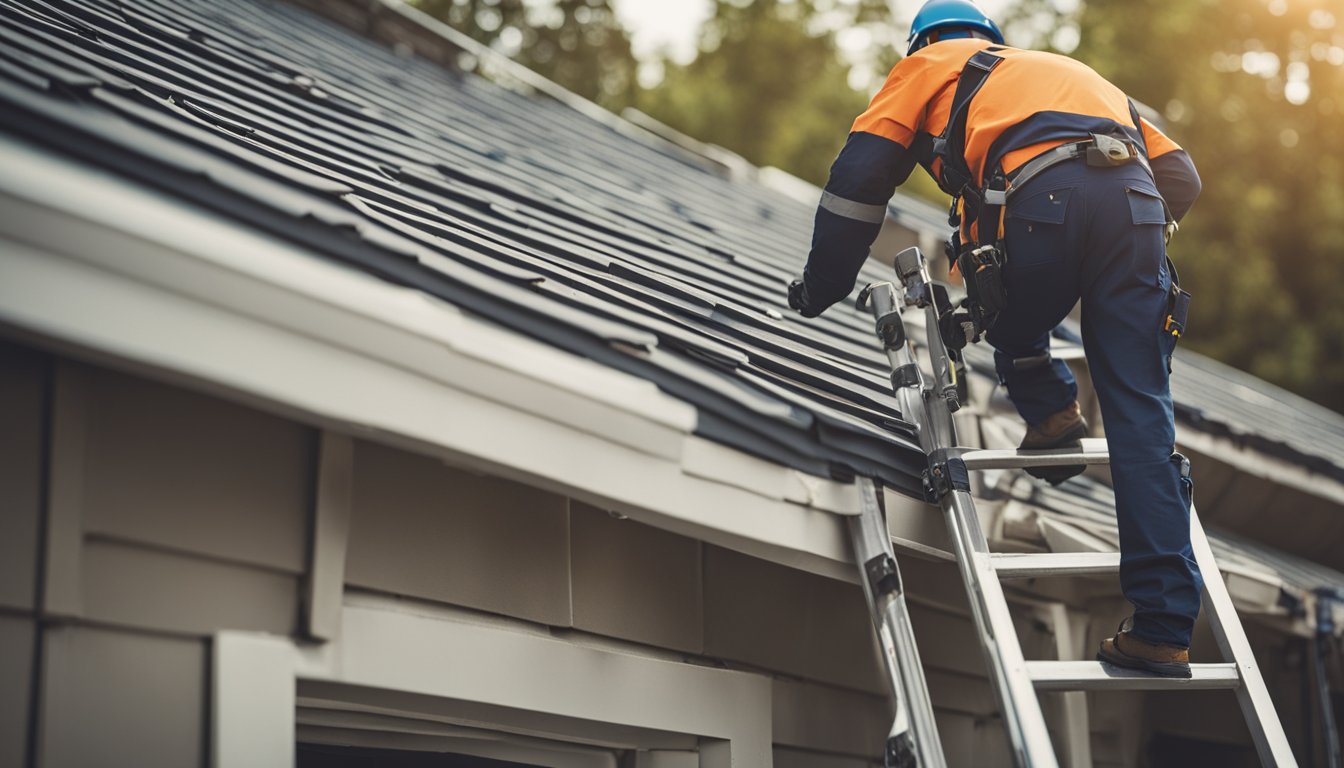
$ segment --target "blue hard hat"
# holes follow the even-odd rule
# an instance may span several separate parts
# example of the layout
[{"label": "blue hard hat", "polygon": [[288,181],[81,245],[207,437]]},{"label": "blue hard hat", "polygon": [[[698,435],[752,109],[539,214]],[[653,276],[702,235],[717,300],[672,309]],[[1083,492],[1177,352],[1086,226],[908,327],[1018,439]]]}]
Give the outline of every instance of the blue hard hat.
[{"label": "blue hard hat", "polygon": [[916,15],[912,23],[907,56],[922,47],[928,34],[939,29],[965,29],[985,33],[995,44],[1004,44],[1004,38],[998,26],[972,0],[928,0]]}]

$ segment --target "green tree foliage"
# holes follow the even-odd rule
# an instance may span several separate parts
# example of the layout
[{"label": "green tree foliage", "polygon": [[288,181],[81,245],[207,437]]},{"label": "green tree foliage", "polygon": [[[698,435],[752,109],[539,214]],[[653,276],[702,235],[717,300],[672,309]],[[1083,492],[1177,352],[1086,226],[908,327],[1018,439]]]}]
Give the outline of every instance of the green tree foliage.
[{"label": "green tree foliage", "polygon": [[730,0],[716,0],[713,14],[701,30],[698,56],[686,66],[669,65],[662,85],[642,95],[638,106],[646,113],[695,138],[729,148],[756,164],[777,166],[816,183],[824,183],[829,166],[845,139],[850,121],[865,107],[867,99],[847,84],[849,69],[838,59],[833,33],[819,25],[819,16],[835,9],[810,0],[759,0],[747,3]]},{"label": "green tree foliage", "polygon": [[1335,0],[1244,0],[1232,4],[1213,0],[1127,0],[1123,3],[1096,0],[1062,21],[1078,27],[1080,45],[1073,53],[1140,100],[1165,113],[1170,134],[1190,152],[1201,172],[1205,189],[1171,250],[1195,296],[1189,343],[1195,348],[1339,410],[1344,410],[1344,168],[1344,8]]},{"label": "green tree foliage", "polygon": [[515,0],[412,0],[418,7],[481,42],[503,52],[522,64],[574,92],[616,111],[630,105],[635,97],[637,86],[635,78],[637,63],[632,53],[629,35],[619,22],[609,0],[557,0],[548,4]]}]

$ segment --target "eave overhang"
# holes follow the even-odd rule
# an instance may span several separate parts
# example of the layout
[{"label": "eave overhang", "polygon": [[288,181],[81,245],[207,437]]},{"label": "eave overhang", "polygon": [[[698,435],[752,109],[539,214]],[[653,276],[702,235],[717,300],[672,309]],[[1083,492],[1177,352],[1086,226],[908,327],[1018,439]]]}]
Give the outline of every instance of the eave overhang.
[{"label": "eave overhang", "polygon": [[852,581],[844,519],[859,509],[854,486],[773,463],[698,435],[698,410],[647,381],[533,340],[430,296],[355,271],[171,197],[5,137],[0,143],[0,236],[0,331],[69,353],[191,386],[362,438],[393,444],[570,495],[653,525],[823,575]]}]

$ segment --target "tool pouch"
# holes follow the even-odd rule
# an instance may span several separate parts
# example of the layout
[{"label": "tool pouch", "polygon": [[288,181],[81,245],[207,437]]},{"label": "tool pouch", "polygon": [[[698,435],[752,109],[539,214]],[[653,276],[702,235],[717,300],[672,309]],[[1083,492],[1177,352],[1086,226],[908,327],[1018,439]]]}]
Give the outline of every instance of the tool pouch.
[{"label": "tool pouch", "polygon": [[1002,273],[1006,264],[1006,254],[1000,243],[995,245],[967,246],[958,259],[958,267],[963,276],[967,292],[966,306],[975,331],[970,341],[977,342],[991,329],[999,313],[1007,307],[1008,297]]},{"label": "tool pouch", "polygon": [[1168,372],[1172,371],[1172,357],[1179,338],[1184,334],[1187,324],[1191,294],[1179,287],[1174,267],[1168,260],[1168,270],[1170,282],[1167,301],[1167,312],[1163,320],[1163,349],[1166,356]]}]

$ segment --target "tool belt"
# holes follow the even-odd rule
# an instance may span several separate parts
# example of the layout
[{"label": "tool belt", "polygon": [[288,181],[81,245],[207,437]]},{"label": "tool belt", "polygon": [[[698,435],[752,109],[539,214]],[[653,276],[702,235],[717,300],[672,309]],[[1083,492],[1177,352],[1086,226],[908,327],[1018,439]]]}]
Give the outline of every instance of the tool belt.
[{"label": "tool belt", "polygon": [[[1098,134],[1086,140],[1062,145],[1042,153],[1007,175],[997,171],[984,192],[964,191],[962,201],[954,201],[953,225],[956,229],[949,243],[949,258],[963,277],[967,293],[961,313],[946,322],[944,337],[956,348],[980,341],[993,326],[998,316],[1008,305],[1008,294],[1003,277],[1009,257],[1004,241],[1003,221],[1013,194],[1038,175],[1059,164],[1081,160],[1094,167],[1113,167],[1136,163],[1151,171],[1141,149],[1128,141]],[[1168,256],[1167,267],[1172,279],[1165,330],[1178,338],[1183,329],[1190,295],[1179,288],[1179,279],[1174,265]],[[961,243],[961,212],[974,212],[976,236],[974,243]],[[969,205],[964,197],[968,192],[975,194]]]},{"label": "tool belt", "polygon": [[[1090,139],[1063,145],[1046,151],[1024,164],[1007,177],[1007,189],[1000,198],[991,190],[985,193],[986,204],[1001,202],[1006,207],[1014,191],[1023,188],[1032,178],[1061,163],[1082,159],[1091,167],[1114,167],[1136,162],[1152,176],[1152,170],[1142,149],[1129,141],[1095,133]],[[985,286],[992,279],[985,268],[977,266],[987,260],[983,257],[974,257],[982,248],[966,248],[958,261],[958,268],[962,271],[972,305],[981,304],[980,314],[987,315],[986,333],[998,311],[1006,306],[1006,297],[1001,287]],[[1163,332],[1178,340],[1186,328],[1191,294],[1181,288],[1179,274],[1170,256],[1163,255],[1170,280]],[[1002,265],[1007,263],[1007,253],[1000,253],[998,259],[1001,263],[993,277],[1001,277]],[[1174,227],[1174,218],[1163,200],[1168,227]],[[981,227],[987,221],[983,213],[977,221]],[[968,268],[978,270],[973,281]],[[970,313],[973,319],[977,312],[973,305]],[[996,240],[1002,249],[1001,233]]]}]

